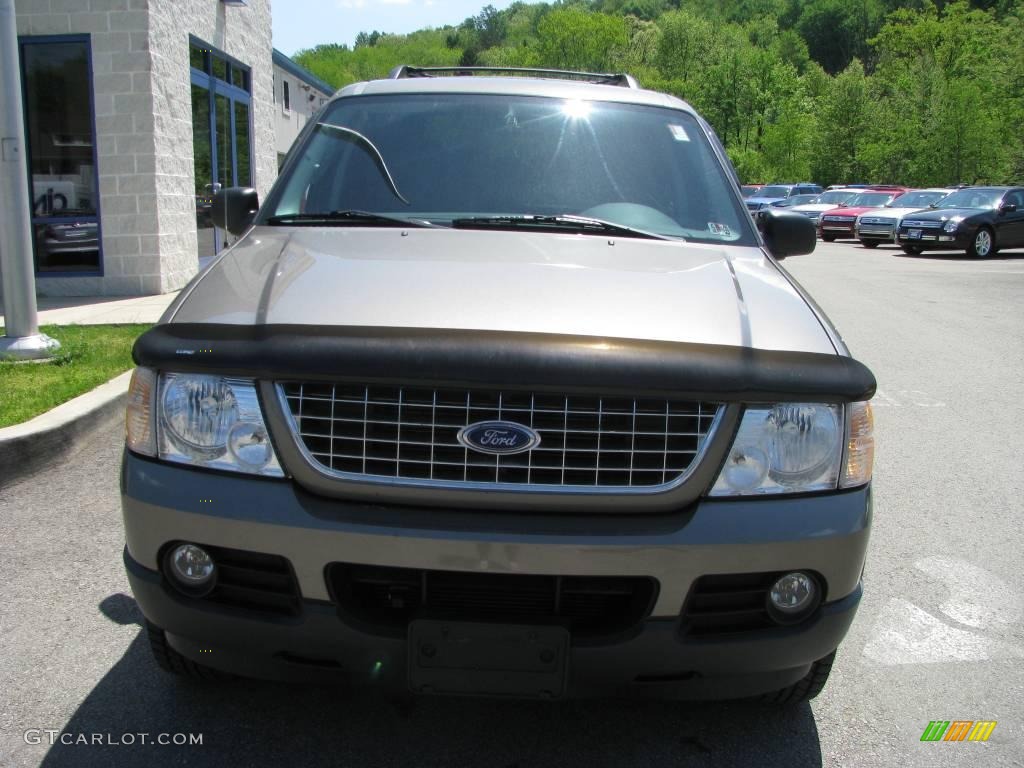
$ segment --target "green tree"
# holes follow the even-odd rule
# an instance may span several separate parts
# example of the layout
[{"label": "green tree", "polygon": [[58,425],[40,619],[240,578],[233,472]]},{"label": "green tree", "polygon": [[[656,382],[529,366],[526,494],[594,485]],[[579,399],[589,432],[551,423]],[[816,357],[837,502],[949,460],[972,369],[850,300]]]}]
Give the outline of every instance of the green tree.
[{"label": "green tree", "polygon": [[879,0],[811,0],[802,6],[797,27],[807,46],[811,57],[832,75],[844,70],[855,57],[868,62],[871,52],[867,40],[881,28],[884,16],[884,9]]},{"label": "green tree", "polygon": [[940,11],[931,6],[922,11],[897,10],[872,42],[877,49],[879,65],[874,79],[892,132],[878,132],[874,153],[882,167],[913,184],[948,184],[962,182],[1009,180],[1019,148],[1020,98],[1013,98],[1012,80],[1008,67],[1021,42],[1009,34],[1014,27],[1001,25],[993,12],[971,9],[966,2],[953,2]]},{"label": "green tree", "polygon": [[870,178],[871,168],[865,151],[870,139],[870,131],[875,110],[863,66],[856,58],[846,69],[832,80],[829,90],[818,103],[819,127],[811,169],[815,179],[824,184],[857,182]]},{"label": "green tree", "polygon": [[621,56],[628,42],[624,18],[589,12],[574,7],[552,11],[538,23],[538,46],[541,63],[545,66],[575,70],[598,71],[609,69],[611,61]]}]

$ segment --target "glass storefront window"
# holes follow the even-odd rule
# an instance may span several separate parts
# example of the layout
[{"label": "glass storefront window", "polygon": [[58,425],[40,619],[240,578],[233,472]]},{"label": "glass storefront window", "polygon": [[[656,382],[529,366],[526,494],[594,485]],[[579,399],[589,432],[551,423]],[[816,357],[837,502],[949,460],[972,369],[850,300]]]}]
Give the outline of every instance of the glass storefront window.
[{"label": "glass storefront window", "polygon": [[234,132],[237,161],[237,186],[251,186],[252,182],[251,171],[251,154],[249,138],[250,131],[249,118],[249,105],[237,100],[234,104],[235,115]]},{"label": "glass storefront window", "polygon": [[220,80],[227,82],[227,63],[224,59],[214,56],[212,59],[212,69],[214,77]]},{"label": "glass storefront window", "polygon": [[213,193],[223,187],[252,185],[250,110],[250,73],[248,68],[193,37],[190,43],[190,51],[204,51],[202,60],[192,59],[191,84],[196,211],[199,262],[203,264],[227,243],[227,233],[215,227],[210,214]]},{"label": "glass storefront window", "polygon": [[190,66],[201,71],[205,71],[207,67],[206,60],[206,51],[202,47],[192,44],[194,45],[190,45]]},{"label": "glass storefront window", "polygon": [[223,188],[233,186],[232,135],[230,120],[230,102],[228,97],[219,93],[215,95],[216,123],[217,180]]},{"label": "glass storefront window", "polygon": [[38,273],[100,273],[102,264],[98,219],[98,192],[95,155],[95,133],[92,111],[91,63],[88,38],[82,37],[42,38],[22,38],[20,47],[26,121],[27,157],[31,180],[32,210],[36,267]]}]

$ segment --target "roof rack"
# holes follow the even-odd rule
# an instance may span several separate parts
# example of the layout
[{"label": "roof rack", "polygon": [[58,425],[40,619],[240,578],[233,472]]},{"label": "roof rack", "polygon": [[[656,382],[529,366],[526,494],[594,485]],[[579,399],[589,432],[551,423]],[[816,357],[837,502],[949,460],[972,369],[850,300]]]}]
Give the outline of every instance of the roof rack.
[{"label": "roof rack", "polygon": [[388,79],[401,79],[419,77],[482,75],[509,74],[515,76],[529,76],[556,79],[577,80],[585,82],[618,86],[636,89],[640,88],[638,81],[631,75],[623,73],[597,73],[551,69],[529,68],[472,66],[464,67],[417,67],[401,65],[391,70]]}]

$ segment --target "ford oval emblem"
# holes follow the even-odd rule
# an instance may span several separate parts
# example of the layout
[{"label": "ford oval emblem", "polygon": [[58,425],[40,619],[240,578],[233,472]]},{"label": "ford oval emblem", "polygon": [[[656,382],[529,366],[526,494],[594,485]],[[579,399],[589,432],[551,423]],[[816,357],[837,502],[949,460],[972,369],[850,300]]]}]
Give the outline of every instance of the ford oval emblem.
[{"label": "ford oval emblem", "polygon": [[540,435],[532,429],[518,423],[503,421],[483,421],[466,426],[459,431],[457,438],[460,444],[475,451],[490,454],[516,454],[531,450],[540,443]]}]

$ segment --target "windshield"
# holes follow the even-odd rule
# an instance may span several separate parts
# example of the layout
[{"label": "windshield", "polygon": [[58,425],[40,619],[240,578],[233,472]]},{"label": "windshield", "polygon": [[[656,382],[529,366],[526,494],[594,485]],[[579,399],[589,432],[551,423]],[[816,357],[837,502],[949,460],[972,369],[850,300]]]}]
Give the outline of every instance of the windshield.
[{"label": "windshield", "polygon": [[978,188],[959,190],[945,197],[937,207],[942,209],[951,208],[965,208],[988,209],[995,208],[1004,194],[1004,190]]},{"label": "windshield", "polygon": [[760,191],[761,188],[757,186],[742,186],[741,191],[744,197],[749,197]]},{"label": "windshield", "polygon": [[788,204],[792,206],[813,203],[817,197],[817,195],[811,194],[798,194],[787,199]]},{"label": "windshield", "polygon": [[[326,109],[273,190],[260,216],[260,223],[286,223],[289,217],[358,211],[364,220],[366,213],[465,227],[494,225],[485,218],[527,216],[581,216],[688,241],[756,243],[749,215],[738,203],[730,180],[697,121],[688,113],[657,107],[522,96],[464,94],[344,97]],[[330,222],[341,227],[352,224],[351,217],[335,216]]]},{"label": "windshield", "polygon": [[874,192],[858,193],[851,199],[847,203],[849,207],[880,207],[884,205],[893,198],[895,193]]},{"label": "windshield", "polygon": [[766,198],[784,198],[788,196],[791,188],[784,186],[766,186],[759,190],[756,196]]},{"label": "windshield", "polygon": [[818,204],[840,204],[848,201],[858,193],[846,191],[831,191],[820,194],[814,202]]},{"label": "windshield", "polygon": [[906,193],[892,200],[886,207],[913,208],[923,208],[927,207],[948,195],[948,191],[917,191]]}]

